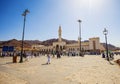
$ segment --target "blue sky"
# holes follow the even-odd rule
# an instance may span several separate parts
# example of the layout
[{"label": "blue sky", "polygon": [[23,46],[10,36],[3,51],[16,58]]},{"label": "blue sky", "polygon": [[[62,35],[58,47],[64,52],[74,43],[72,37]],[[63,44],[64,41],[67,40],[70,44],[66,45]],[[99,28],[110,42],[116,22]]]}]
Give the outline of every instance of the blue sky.
[{"label": "blue sky", "polygon": [[108,32],[108,43],[113,44],[120,47],[120,39],[119,35],[120,31],[120,0],[0,0],[0,40],[9,40],[14,38],[15,39],[21,40],[22,36],[23,22],[23,16],[21,15],[26,8],[29,9],[30,13],[27,16],[26,26],[25,31],[25,39],[28,40],[41,40],[41,41],[53,38],[58,38],[58,28],[60,24],[62,28],[62,38],[63,38],[71,40],[77,40],[79,35],[79,25],[77,21],[79,19],[83,20],[82,21],[81,25],[82,31],[82,40],[86,40],[92,37],[100,37],[100,41],[103,42],[105,41],[103,33],[104,28],[107,28]]}]

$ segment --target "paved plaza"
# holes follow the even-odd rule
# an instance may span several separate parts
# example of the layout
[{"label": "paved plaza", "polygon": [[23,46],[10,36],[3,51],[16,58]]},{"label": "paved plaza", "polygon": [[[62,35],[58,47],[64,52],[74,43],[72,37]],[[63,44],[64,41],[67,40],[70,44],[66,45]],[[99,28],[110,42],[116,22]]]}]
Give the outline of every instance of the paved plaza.
[{"label": "paved plaza", "polygon": [[12,63],[12,57],[8,57],[0,58],[0,84],[119,84],[120,82],[120,66],[113,61],[120,58],[120,56],[118,55],[114,57],[116,58],[112,61],[110,62],[113,64],[111,64],[100,56],[101,55],[85,55],[85,57],[76,56],[74,57],[63,56],[59,59],[55,58],[57,57],[51,59],[51,64],[48,65],[46,64],[47,60],[47,56],[42,56],[30,58],[29,57],[28,61],[24,61],[23,63],[19,63],[19,56],[17,59],[18,63]]}]

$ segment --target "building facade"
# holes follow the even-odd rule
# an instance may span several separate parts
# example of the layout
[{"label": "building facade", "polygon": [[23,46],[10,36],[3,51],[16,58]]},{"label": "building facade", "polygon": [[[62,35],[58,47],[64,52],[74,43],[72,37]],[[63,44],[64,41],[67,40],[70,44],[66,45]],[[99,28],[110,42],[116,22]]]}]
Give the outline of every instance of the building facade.
[{"label": "building facade", "polygon": [[[58,42],[53,42],[52,46],[38,45],[32,45],[32,49],[35,49],[39,51],[40,52],[58,52],[69,53],[73,53],[78,54],[80,51],[80,42],[79,38],[77,43],[67,44],[65,43],[67,42],[62,41],[62,30],[61,26],[59,26],[58,33]],[[89,38],[89,40],[83,41],[81,43],[81,52],[94,54],[98,54],[103,50],[105,50],[103,46],[102,46],[100,42],[100,38],[98,37],[92,37],[94,38]]]}]

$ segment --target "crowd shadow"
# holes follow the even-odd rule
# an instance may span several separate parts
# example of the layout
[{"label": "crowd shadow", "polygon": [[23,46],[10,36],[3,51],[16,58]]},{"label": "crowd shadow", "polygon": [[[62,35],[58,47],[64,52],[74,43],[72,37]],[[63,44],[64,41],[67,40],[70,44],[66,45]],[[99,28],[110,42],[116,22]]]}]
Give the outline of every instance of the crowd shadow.
[{"label": "crowd shadow", "polygon": [[40,64],[43,65],[50,65],[47,63],[43,63],[45,64]]},{"label": "crowd shadow", "polygon": [[13,62],[6,62],[6,64],[13,64]]},{"label": "crowd shadow", "polygon": [[13,62],[8,62],[0,64],[1,65],[13,64]]},{"label": "crowd shadow", "polygon": [[113,65],[115,64],[109,61],[110,64]]}]

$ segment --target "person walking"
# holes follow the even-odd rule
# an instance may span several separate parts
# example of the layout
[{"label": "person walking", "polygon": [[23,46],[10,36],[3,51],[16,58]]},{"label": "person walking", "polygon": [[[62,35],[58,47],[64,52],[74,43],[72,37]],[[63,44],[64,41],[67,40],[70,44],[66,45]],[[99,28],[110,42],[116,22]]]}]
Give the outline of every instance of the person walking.
[{"label": "person walking", "polygon": [[102,58],[105,58],[105,55],[103,51],[102,56]]},{"label": "person walking", "polygon": [[48,57],[47,64],[49,64],[51,63],[51,58],[49,54],[47,54],[47,59]]}]

